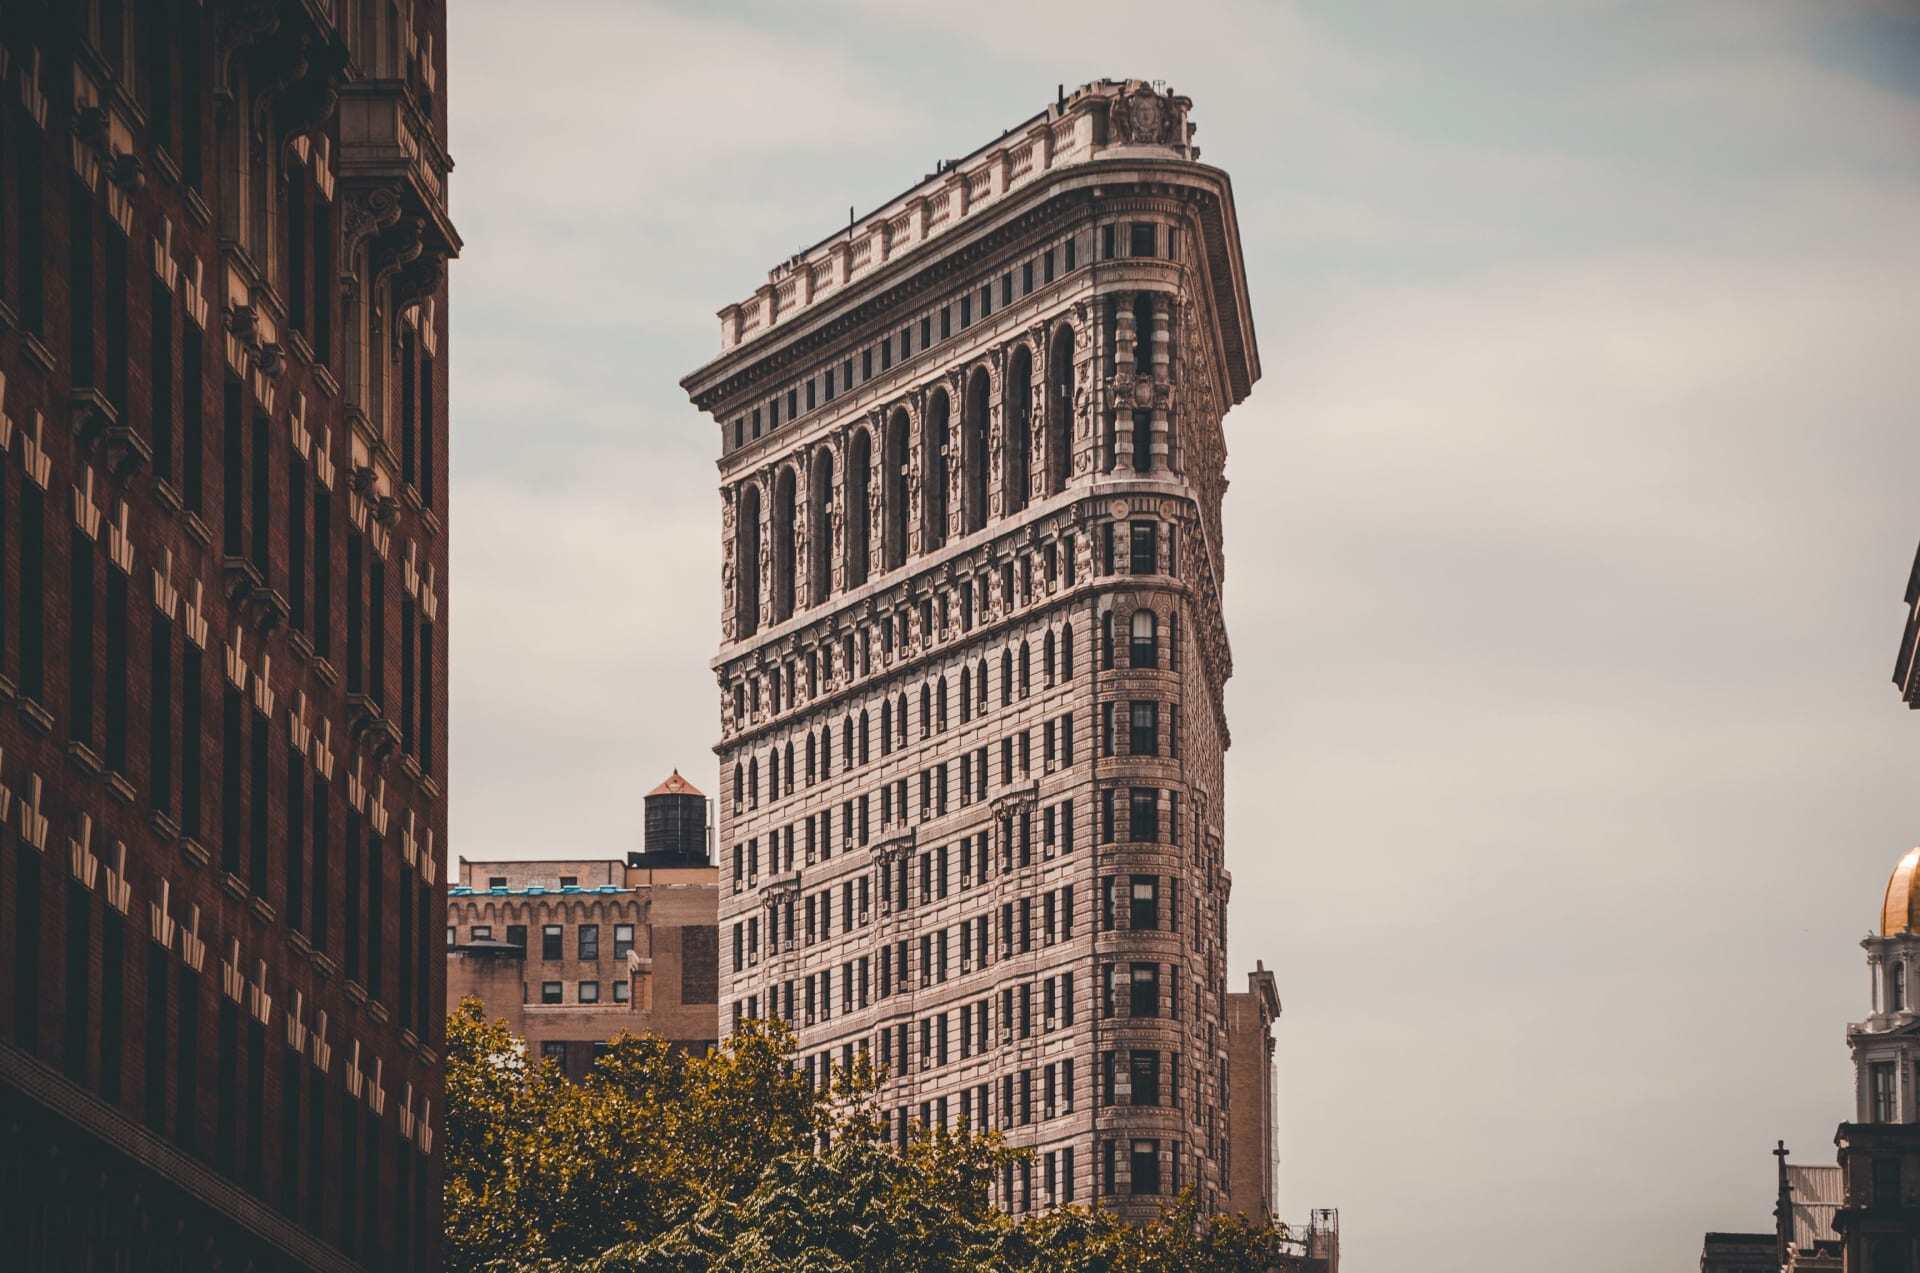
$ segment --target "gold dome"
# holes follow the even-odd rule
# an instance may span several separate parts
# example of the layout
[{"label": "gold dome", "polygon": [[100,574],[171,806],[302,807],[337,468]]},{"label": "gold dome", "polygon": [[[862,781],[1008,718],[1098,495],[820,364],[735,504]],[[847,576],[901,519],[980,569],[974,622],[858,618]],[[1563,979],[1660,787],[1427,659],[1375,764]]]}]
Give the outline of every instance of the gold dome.
[{"label": "gold dome", "polygon": [[1905,854],[1892,873],[1884,896],[1880,929],[1882,937],[1920,933],[1920,877],[1920,847],[1916,847]]}]

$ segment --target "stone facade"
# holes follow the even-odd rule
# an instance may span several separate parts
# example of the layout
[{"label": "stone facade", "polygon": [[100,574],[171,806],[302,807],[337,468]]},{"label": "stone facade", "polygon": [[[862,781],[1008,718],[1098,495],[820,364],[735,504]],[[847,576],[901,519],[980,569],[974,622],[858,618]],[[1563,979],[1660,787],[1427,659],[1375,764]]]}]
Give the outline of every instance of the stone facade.
[{"label": "stone facade", "polygon": [[1231,656],[1221,612],[1224,415],[1260,375],[1228,177],[1198,162],[1187,100],[1133,80],[1087,85],[775,271],[751,300],[721,310],[723,353],[682,383],[720,430],[723,593],[719,828],[722,1027],[776,1014],[796,1026],[805,1070],[815,1081],[864,1054],[889,1072],[881,1099],[902,1139],[913,1125],[992,1127],[1037,1152],[1033,1165],[998,1182],[998,1201],[1016,1211],[1094,1200],[1140,1215],[1186,1185],[1221,1207],[1227,1065],[1223,762]]},{"label": "stone facade", "polygon": [[438,2],[8,0],[0,9],[0,873],[0,1222],[13,1267],[435,1268],[440,1238],[441,857],[446,842],[447,262],[460,247],[446,210],[445,7]]},{"label": "stone facade", "polygon": [[[648,868],[613,860],[557,863],[549,861],[468,861],[462,858],[460,884],[450,892],[448,915],[448,1007],[471,995],[482,1000],[489,1017],[504,1019],[535,1053],[555,1056],[577,1078],[592,1061],[596,1046],[622,1033],[649,1034],[694,1049],[717,1041],[716,876],[712,866]],[[564,874],[582,884],[565,887],[543,883]]]}]

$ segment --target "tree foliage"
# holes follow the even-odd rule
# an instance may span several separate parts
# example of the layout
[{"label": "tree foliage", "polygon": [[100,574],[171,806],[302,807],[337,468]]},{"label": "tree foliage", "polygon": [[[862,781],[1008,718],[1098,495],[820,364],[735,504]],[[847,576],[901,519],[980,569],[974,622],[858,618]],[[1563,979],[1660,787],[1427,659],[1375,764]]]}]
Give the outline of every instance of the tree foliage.
[{"label": "tree foliage", "polygon": [[446,1065],[446,1265],[450,1270],[575,1269],[622,1273],[977,1273],[1162,1273],[1279,1267],[1284,1230],[1232,1216],[1202,1216],[1189,1192],[1144,1225],[1128,1225],[1109,1212],[1072,1206],[1016,1220],[989,1204],[989,1185],[1006,1165],[1027,1155],[992,1136],[916,1135],[904,1151],[894,1145],[874,1104],[875,1078],[865,1071],[839,1077],[832,1092],[813,1090],[792,1068],[793,1039],[783,1026],[752,1023],[705,1056],[676,1052],[657,1039],[621,1036],[579,1084],[570,1081],[469,999],[450,1016]]}]

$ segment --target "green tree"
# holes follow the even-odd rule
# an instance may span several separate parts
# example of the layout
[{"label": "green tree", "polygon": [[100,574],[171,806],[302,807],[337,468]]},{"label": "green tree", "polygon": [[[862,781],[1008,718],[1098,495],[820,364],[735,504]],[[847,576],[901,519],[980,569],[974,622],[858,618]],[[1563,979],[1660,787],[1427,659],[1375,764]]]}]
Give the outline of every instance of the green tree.
[{"label": "green tree", "polygon": [[1008,1165],[1028,1155],[991,1136],[916,1135],[904,1150],[894,1144],[874,1103],[877,1079],[867,1070],[838,1076],[833,1091],[815,1091],[793,1070],[793,1039],[782,1025],[752,1023],[706,1055],[678,1053],[656,1039],[621,1036],[580,1083],[569,1082],[469,999],[450,1016],[447,1052],[447,1265],[449,1269],[588,1269],[619,1273],[865,1273],[977,1273],[1161,1273],[1279,1267],[1282,1230],[1233,1217],[1203,1216],[1188,1193],[1143,1226],[1125,1224],[1108,1211],[1071,1207],[1017,1220],[989,1205],[989,1185]]}]

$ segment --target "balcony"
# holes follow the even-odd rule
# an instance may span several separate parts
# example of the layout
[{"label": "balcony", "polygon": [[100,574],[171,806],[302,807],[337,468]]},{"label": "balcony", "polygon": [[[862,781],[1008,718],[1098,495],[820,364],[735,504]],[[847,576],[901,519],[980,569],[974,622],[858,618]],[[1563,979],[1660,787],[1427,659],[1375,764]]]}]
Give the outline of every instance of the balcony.
[{"label": "balcony", "polygon": [[388,199],[397,201],[397,218],[419,231],[419,258],[407,257],[408,274],[432,273],[432,283],[414,280],[422,295],[430,293],[446,260],[458,255],[462,243],[447,212],[448,178],[452,163],[419,110],[409,85],[403,80],[369,80],[345,85],[340,89],[338,174],[341,181],[368,195],[378,214],[393,208]]}]

